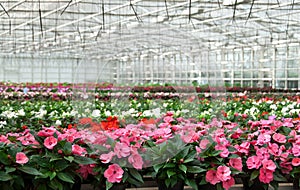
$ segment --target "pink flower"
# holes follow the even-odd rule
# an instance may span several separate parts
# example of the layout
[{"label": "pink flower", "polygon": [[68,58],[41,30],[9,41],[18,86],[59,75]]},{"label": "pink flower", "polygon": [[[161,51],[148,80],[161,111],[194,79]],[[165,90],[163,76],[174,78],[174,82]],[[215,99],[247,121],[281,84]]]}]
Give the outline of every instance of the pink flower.
[{"label": "pink flower", "polygon": [[231,177],[231,172],[229,167],[225,166],[218,166],[217,170],[217,174],[216,174],[218,178],[222,181],[226,181],[230,179]]},{"label": "pink flower", "polygon": [[275,171],[276,167],[275,163],[271,160],[263,160],[262,163],[264,169],[269,170],[273,172]]},{"label": "pink flower", "polygon": [[130,163],[131,163],[135,169],[142,169],[143,164],[143,160],[141,156],[140,155],[136,153],[137,154],[133,154],[128,157],[129,164]]},{"label": "pink flower", "polygon": [[222,185],[225,190],[229,190],[229,188],[233,186],[235,183],[235,181],[233,177],[229,178],[231,179],[222,182]]},{"label": "pink flower", "polygon": [[257,156],[251,156],[250,158],[249,156],[246,162],[248,169],[258,169],[261,165],[261,161],[259,157]]},{"label": "pink flower", "polygon": [[267,184],[271,182],[272,180],[273,182],[273,172],[264,168],[261,168],[260,170],[259,179],[260,181]]},{"label": "pink flower", "polygon": [[270,155],[267,148],[261,147],[263,148],[260,148],[256,150],[256,154],[259,158],[261,160],[269,159],[270,157]]},{"label": "pink flower", "polygon": [[54,127],[44,127],[44,129],[38,132],[37,135],[42,137],[46,137],[51,136],[57,131]]},{"label": "pink flower", "polygon": [[118,158],[127,157],[130,155],[130,150],[131,150],[129,146],[128,145],[124,143],[116,142],[114,149],[114,151],[116,154]]},{"label": "pink flower", "polygon": [[289,174],[291,172],[293,168],[291,162],[281,162],[280,165],[282,173],[287,174]]},{"label": "pink flower", "polygon": [[51,136],[47,137],[46,138],[44,141],[44,146],[49,149],[50,149],[50,150],[54,148],[54,147],[57,143],[57,139],[55,137]]},{"label": "pink flower", "polygon": [[120,183],[122,179],[124,171],[123,170],[118,164],[111,164],[113,165],[109,165],[107,169],[106,169],[104,173],[104,177],[108,179],[106,180],[111,183]]},{"label": "pink flower", "polygon": [[89,164],[85,165],[80,165],[80,168],[76,171],[79,172],[84,179],[88,179],[87,178],[89,174],[94,175],[98,174],[96,173],[98,172],[94,172],[93,169],[94,169],[96,165],[94,164]]},{"label": "pink flower", "polygon": [[300,146],[297,144],[293,143],[292,151],[293,155],[297,157],[300,156]]},{"label": "pink flower", "polygon": [[76,155],[84,156],[87,152],[86,149],[76,144],[72,145],[72,153]]},{"label": "pink flower", "polygon": [[115,153],[111,151],[112,152],[110,152],[106,154],[102,154],[100,157],[101,162],[104,163],[109,163],[112,159],[114,155],[115,157]]},{"label": "pink flower", "polygon": [[292,165],[295,166],[299,166],[300,164],[300,158],[293,158],[292,161]]},{"label": "pink flower", "polygon": [[240,171],[242,171],[242,167],[243,167],[242,163],[242,159],[240,157],[238,158],[231,158],[229,161],[229,165],[234,168]]},{"label": "pink flower", "polygon": [[275,133],[272,137],[274,141],[278,142],[279,143],[286,143],[286,136],[282,134],[278,133]]},{"label": "pink flower", "polygon": [[216,145],[215,148],[215,150],[221,150],[220,155],[221,157],[226,158],[228,157],[229,153],[229,151],[226,146],[220,145]]},{"label": "pink flower", "polygon": [[235,148],[239,151],[237,152],[248,154],[249,152],[250,144],[251,143],[247,141],[247,142],[240,143],[242,144],[239,146],[237,145]]},{"label": "pink flower", "polygon": [[207,139],[204,139],[200,141],[199,146],[202,150],[206,149],[208,144],[211,142]]},{"label": "pink flower", "polygon": [[208,170],[206,173],[206,181],[212,184],[213,185],[214,185],[220,182],[220,180],[217,176],[217,171],[213,170]]},{"label": "pink flower", "polygon": [[261,145],[261,146],[269,142],[270,142],[271,138],[272,137],[268,134],[263,133],[259,135],[257,141],[257,145]]},{"label": "pink flower", "polygon": [[21,164],[26,164],[29,160],[27,156],[22,152],[18,152],[16,155],[16,163]]}]

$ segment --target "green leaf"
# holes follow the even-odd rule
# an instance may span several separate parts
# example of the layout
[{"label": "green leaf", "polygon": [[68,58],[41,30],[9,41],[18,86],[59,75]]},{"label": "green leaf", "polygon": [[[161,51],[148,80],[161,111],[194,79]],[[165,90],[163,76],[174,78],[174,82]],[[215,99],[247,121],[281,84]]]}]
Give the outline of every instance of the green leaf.
[{"label": "green leaf", "polygon": [[66,156],[63,158],[71,163],[74,161],[74,157],[72,156]]},{"label": "green leaf", "polygon": [[70,142],[66,142],[63,147],[63,153],[66,155],[68,155],[72,153],[72,144]]},{"label": "green leaf", "polygon": [[85,165],[90,164],[95,164],[96,163],[93,159],[86,157],[78,156],[74,156],[74,162],[78,163],[79,164]]},{"label": "green leaf", "polygon": [[16,171],[16,168],[12,167],[5,167],[6,173],[10,173]]},{"label": "green leaf", "polygon": [[60,160],[56,162],[54,166],[55,166],[55,170],[59,172],[64,170],[65,169],[69,166],[67,162],[68,161],[62,160]]},{"label": "green leaf", "polygon": [[0,152],[0,162],[5,165],[9,165],[9,161],[8,156],[7,154],[1,151]]},{"label": "green leaf", "polygon": [[185,173],[187,172],[187,167],[185,165],[181,164],[179,165],[179,169]]},{"label": "green leaf", "polygon": [[273,173],[274,180],[280,182],[286,182],[287,180],[285,177],[276,171],[276,172]]},{"label": "green leaf", "polygon": [[252,172],[250,177],[250,181],[251,181],[258,177],[259,173],[259,170],[256,170]]},{"label": "green leaf", "polygon": [[176,172],[171,170],[167,170],[168,179],[169,178],[170,178],[174,175],[176,175]]},{"label": "green leaf", "polygon": [[17,169],[25,173],[32,175],[42,175],[38,170],[32,167],[27,166],[24,166],[20,167]]},{"label": "green leaf", "polygon": [[129,168],[129,171],[130,175],[140,182],[143,183],[144,183],[143,178],[139,172],[135,169],[133,168]]},{"label": "green leaf", "polygon": [[195,181],[196,180],[186,178],[185,181],[185,183],[189,186],[193,188],[191,189],[198,190],[198,186]]},{"label": "green leaf", "polygon": [[10,175],[2,171],[0,171],[0,181],[8,181],[13,179]]},{"label": "green leaf", "polygon": [[49,184],[49,186],[51,189],[58,190],[56,189],[60,190],[63,190],[63,185],[57,180],[51,180]]},{"label": "green leaf", "polygon": [[168,163],[166,164],[165,164],[163,168],[175,168],[176,166],[176,164],[174,163]]},{"label": "green leaf", "polygon": [[163,162],[162,164],[158,164],[153,166],[154,171],[157,173],[158,173],[158,171],[164,166]]},{"label": "green leaf", "polygon": [[199,173],[206,172],[206,169],[204,169],[199,166],[187,166],[187,172],[192,173]]},{"label": "green leaf", "polygon": [[73,185],[74,181],[74,177],[70,174],[68,173],[64,173],[60,172],[61,173],[57,173],[57,177],[61,180],[65,182],[72,183]]},{"label": "green leaf", "polygon": [[113,184],[107,181],[106,182],[106,190],[109,190],[113,185]]},{"label": "green leaf", "polygon": [[53,180],[55,178],[56,174],[56,172],[54,172],[48,171],[47,174],[50,178],[50,180]]}]

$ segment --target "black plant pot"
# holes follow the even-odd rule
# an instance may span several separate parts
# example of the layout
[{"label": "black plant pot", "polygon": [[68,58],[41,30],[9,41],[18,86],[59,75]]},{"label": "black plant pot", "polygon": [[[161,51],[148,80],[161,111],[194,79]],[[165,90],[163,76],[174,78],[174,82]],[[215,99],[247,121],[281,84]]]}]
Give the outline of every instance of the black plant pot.
[{"label": "black plant pot", "polygon": [[293,181],[293,190],[300,190],[299,184],[300,186],[299,182],[299,178],[294,178]]},{"label": "black plant pot", "polygon": [[81,181],[76,182],[78,181],[76,181],[73,185],[71,190],[81,190]]},{"label": "black plant pot", "polygon": [[158,190],[183,190],[184,188],[184,182],[181,180],[176,183],[173,187],[168,187],[165,185],[165,181],[163,180],[157,180]]},{"label": "black plant pot", "polygon": [[[128,183],[114,183],[110,189],[108,190],[124,190],[128,187]],[[100,184],[99,190],[106,190],[106,188],[105,184],[101,185]]]},{"label": "black plant pot", "polygon": [[208,184],[198,185],[198,190],[217,190],[217,185],[212,185],[214,184],[206,183]]},{"label": "black plant pot", "polygon": [[243,184],[243,190],[266,190],[268,189],[268,185],[264,184],[265,183],[260,182],[258,178],[255,179],[252,184],[250,183],[248,182],[250,182],[250,178],[246,177],[242,177],[241,179]]}]

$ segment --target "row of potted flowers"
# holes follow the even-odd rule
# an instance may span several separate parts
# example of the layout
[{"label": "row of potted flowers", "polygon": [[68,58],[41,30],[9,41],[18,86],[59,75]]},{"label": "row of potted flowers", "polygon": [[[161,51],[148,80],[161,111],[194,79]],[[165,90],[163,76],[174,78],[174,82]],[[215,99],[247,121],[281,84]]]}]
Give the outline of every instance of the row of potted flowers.
[{"label": "row of potted flowers", "polygon": [[[45,127],[38,131],[26,129],[20,132],[12,132],[0,136],[0,185],[6,189],[73,189],[76,182],[89,183],[102,188],[110,189],[116,184],[129,184],[133,186],[143,185],[145,176],[150,176],[158,182],[162,181],[165,188],[174,187],[179,181],[195,189],[199,189],[202,185],[210,184],[219,189],[230,189],[240,178],[244,183],[245,187],[253,187],[253,182],[257,182],[266,187],[271,184],[276,190],[279,182],[286,181],[299,180],[300,168],[300,143],[299,139],[300,123],[299,118],[278,118],[274,116],[259,120],[250,120],[244,124],[221,119],[212,119],[209,123],[200,122],[192,118],[177,117],[173,112],[168,112],[156,119],[140,119],[138,122],[121,126],[117,117],[112,117],[101,123],[93,118],[80,118],[76,127],[70,125],[69,128]],[[91,130],[91,126],[98,126],[98,128]]]},{"label": "row of potted flowers", "polygon": [[164,112],[173,111],[176,117],[182,116],[188,118],[194,118],[201,121],[208,122],[215,117],[220,118],[234,122],[244,123],[250,120],[257,120],[271,116],[275,116],[278,118],[284,118],[288,117],[295,118],[299,117],[300,109],[300,98],[293,100],[282,98],[276,98],[265,97],[257,99],[248,98],[244,95],[230,100],[216,99],[198,99],[193,96],[186,99],[173,99],[161,100],[139,99],[113,99],[109,101],[93,100],[95,99],[65,101],[39,100],[30,101],[28,100],[8,100],[4,99],[0,100],[0,133],[19,130],[24,126],[39,130],[41,125],[48,127],[53,126],[57,126],[66,127],[70,124],[75,124],[80,117],[91,117],[100,121],[105,119],[110,116],[116,116],[126,123],[133,123],[142,118],[160,118]]}]

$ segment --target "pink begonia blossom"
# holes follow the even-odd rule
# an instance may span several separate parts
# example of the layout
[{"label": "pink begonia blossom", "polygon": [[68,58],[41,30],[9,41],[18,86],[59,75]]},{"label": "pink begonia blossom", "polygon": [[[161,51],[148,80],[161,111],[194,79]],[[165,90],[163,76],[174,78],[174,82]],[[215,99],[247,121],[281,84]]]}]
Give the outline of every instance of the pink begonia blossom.
[{"label": "pink begonia blossom", "polygon": [[292,152],[292,154],[296,157],[300,156],[300,145],[299,145],[295,143],[293,143]]},{"label": "pink begonia blossom", "polygon": [[271,160],[263,160],[262,162],[262,166],[264,169],[269,170],[273,172],[275,171],[276,167],[275,163]]},{"label": "pink begonia blossom", "polygon": [[86,149],[76,144],[72,145],[72,153],[76,155],[85,156],[87,153]]},{"label": "pink begonia blossom", "polygon": [[195,142],[199,139],[199,135],[193,130],[188,130],[183,133],[181,133],[181,138],[184,143],[191,143]]},{"label": "pink begonia blossom", "polygon": [[44,146],[49,149],[53,149],[54,147],[54,145],[55,147],[57,143],[57,139],[55,137],[51,136],[47,137],[46,137],[44,141]]},{"label": "pink begonia blossom", "polygon": [[139,154],[135,153],[137,154],[133,154],[128,157],[129,164],[130,162],[135,169],[142,169],[143,165],[143,163],[144,163],[142,158]]},{"label": "pink begonia blossom", "polygon": [[235,181],[233,177],[231,177],[231,178],[225,181],[222,181],[222,185],[225,190],[229,190],[235,183]]},{"label": "pink begonia blossom", "polygon": [[36,134],[39,136],[43,137],[47,137],[51,136],[56,132],[58,131],[53,127],[43,127],[43,130],[41,130]]},{"label": "pink begonia blossom", "polygon": [[21,164],[26,164],[29,160],[27,156],[25,156],[27,155],[22,152],[18,152],[16,155],[16,163]]},{"label": "pink begonia blossom", "polygon": [[248,169],[258,169],[261,165],[261,161],[259,157],[257,156],[252,156],[248,157],[248,158],[246,162],[246,166],[247,164]]},{"label": "pink begonia blossom", "polygon": [[127,157],[130,155],[130,151],[131,151],[130,147],[126,144],[124,143],[116,142],[114,149],[114,151],[118,158]]},{"label": "pink begonia blossom", "polygon": [[111,152],[105,154],[101,154],[100,159],[102,163],[109,163],[112,159],[114,155],[115,157],[115,154],[112,150]]},{"label": "pink begonia blossom", "polygon": [[273,134],[272,139],[273,137],[273,140],[279,143],[286,143],[287,139],[286,141],[286,136],[282,134],[278,133],[274,133],[276,134]]},{"label": "pink begonia blossom", "polygon": [[93,175],[97,175],[97,172],[94,172],[94,168],[97,166],[94,164],[87,164],[85,165],[80,165],[80,168],[76,171],[84,178],[82,179],[87,179],[89,174]]},{"label": "pink begonia blossom", "polygon": [[271,136],[269,134],[265,134],[263,133],[259,135],[257,139],[257,145],[261,145],[262,147],[262,145],[266,144],[271,141]]},{"label": "pink begonia blossom", "polygon": [[106,169],[104,173],[104,177],[108,179],[106,180],[111,183],[120,183],[122,179],[124,171],[123,170],[118,164],[113,164],[109,165],[107,169]]},{"label": "pink begonia blossom", "polygon": [[222,181],[217,177],[217,171],[215,170],[208,170],[206,173],[206,181],[212,184],[213,185],[217,184],[218,183]]},{"label": "pink begonia blossom", "polygon": [[259,180],[264,183],[269,184],[272,180],[273,182],[273,172],[269,170],[262,168],[260,168],[259,173]]},{"label": "pink begonia blossom", "polygon": [[242,164],[242,160],[239,156],[239,158],[231,158],[229,161],[229,165],[234,168],[240,171],[242,171],[243,165]]},{"label": "pink begonia blossom", "polygon": [[163,121],[166,123],[170,123],[174,121],[175,121],[173,117],[171,116],[167,116],[163,118]]},{"label": "pink begonia blossom", "polygon": [[226,181],[230,179],[231,177],[231,172],[229,167],[225,166],[218,166],[217,170],[217,174],[216,174],[218,178],[222,181]]},{"label": "pink begonia blossom", "polygon": [[300,158],[293,158],[292,161],[292,165],[295,166],[299,166],[300,164]]},{"label": "pink begonia blossom", "polygon": [[256,151],[256,154],[259,158],[261,160],[269,159],[270,157],[270,155],[267,148],[263,147],[262,148],[258,148]]}]

